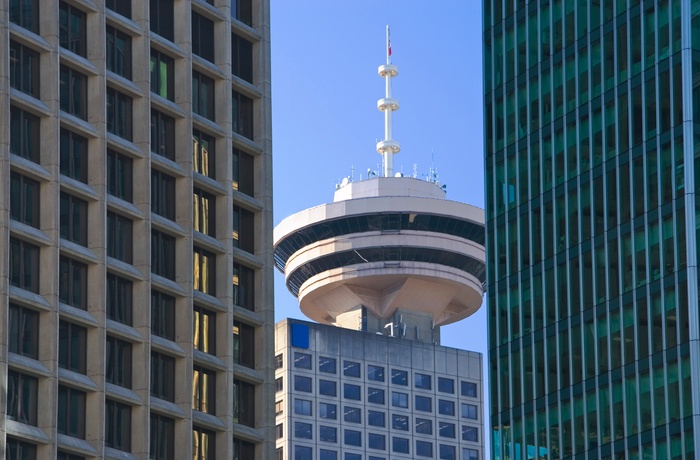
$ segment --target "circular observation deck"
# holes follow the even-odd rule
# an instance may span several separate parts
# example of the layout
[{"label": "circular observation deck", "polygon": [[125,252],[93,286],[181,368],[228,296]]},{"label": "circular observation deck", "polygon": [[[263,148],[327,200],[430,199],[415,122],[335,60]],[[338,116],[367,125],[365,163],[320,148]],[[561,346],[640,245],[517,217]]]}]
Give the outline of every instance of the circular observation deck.
[{"label": "circular observation deck", "polygon": [[436,326],[449,324],[469,316],[481,307],[485,281],[485,234],[483,210],[467,204],[446,200],[442,189],[433,183],[405,177],[380,177],[358,182],[352,182],[335,191],[335,202],[304,210],[285,219],[274,229],[274,257],[277,268],[284,273],[288,289],[298,298],[302,312],[311,319],[321,323],[332,324],[338,315],[363,305],[380,318],[389,318],[398,308],[431,314]]}]

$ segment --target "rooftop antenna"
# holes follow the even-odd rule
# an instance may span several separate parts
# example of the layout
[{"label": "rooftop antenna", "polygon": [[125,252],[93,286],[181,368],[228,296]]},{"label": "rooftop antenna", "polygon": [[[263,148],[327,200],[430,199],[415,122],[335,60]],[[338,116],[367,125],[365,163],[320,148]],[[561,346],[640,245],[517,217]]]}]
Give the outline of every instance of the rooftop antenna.
[{"label": "rooftop antenna", "polygon": [[385,136],[384,140],[378,142],[376,146],[377,152],[381,154],[383,158],[384,170],[384,177],[389,177],[393,176],[393,154],[400,152],[400,144],[396,141],[392,139],[392,113],[400,108],[398,100],[391,97],[391,78],[398,76],[398,67],[391,63],[392,48],[391,47],[389,24],[386,27],[386,64],[379,66],[378,73],[380,77],[385,78],[386,86],[385,98],[379,99],[377,103],[378,109],[384,112],[385,118]]}]

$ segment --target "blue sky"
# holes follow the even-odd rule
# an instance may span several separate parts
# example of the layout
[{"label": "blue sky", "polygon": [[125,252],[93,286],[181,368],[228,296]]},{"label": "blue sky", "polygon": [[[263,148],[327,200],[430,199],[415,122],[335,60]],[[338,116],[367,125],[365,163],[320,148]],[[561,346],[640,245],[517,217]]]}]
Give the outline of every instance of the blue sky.
[{"label": "blue sky", "polygon": [[[432,163],[437,169],[440,182],[447,185],[447,198],[484,207],[483,158],[481,23],[481,0],[298,0],[271,0],[273,143],[274,173],[274,219],[276,224],[289,215],[307,208],[332,201],[335,186],[355,168],[355,179],[366,178],[367,169],[381,170],[381,159],[374,146],[383,136],[383,115],[376,107],[376,100],[384,96],[384,80],[377,75],[377,67],[385,62],[385,25],[391,26],[392,62],[398,66],[399,74],[392,82],[392,96],[400,100],[400,110],[394,114],[393,137],[401,143],[401,152],[394,156],[394,170],[412,175],[415,164],[419,178],[427,175]],[[486,305],[468,319],[442,329],[442,345],[483,352],[487,363]],[[276,321],[290,317],[305,319],[296,300],[286,289],[283,276],[276,272],[275,285]]]}]

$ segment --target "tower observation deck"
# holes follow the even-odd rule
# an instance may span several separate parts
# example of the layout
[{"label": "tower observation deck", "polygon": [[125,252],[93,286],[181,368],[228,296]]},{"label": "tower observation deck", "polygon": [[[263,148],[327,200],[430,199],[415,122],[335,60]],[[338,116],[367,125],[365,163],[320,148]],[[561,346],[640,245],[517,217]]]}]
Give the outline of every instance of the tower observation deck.
[{"label": "tower observation deck", "polygon": [[277,268],[284,273],[289,291],[298,298],[301,310],[310,319],[322,323],[409,338],[414,333],[416,339],[439,341],[439,327],[466,318],[481,307],[485,282],[485,240],[484,211],[474,206],[446,199],[444,189],[434,182],[408,177],[393,177],[390,158],[399,151],[399,144],[391,138],[391,112],[398,109],[398,100],[391,98],[390,80],[398,74],[398,68],[390,63],[390,45],[387,27],[387,64],[379,66],[379,74],[386,79],[386,96],[376,104],[385,114],[385,139],[377,144],[377,151],[384,156],[384,176],[354,182],[346,181],[336,189],[333,202],[301,211],[286,218],[274,230],[274,257]]}]

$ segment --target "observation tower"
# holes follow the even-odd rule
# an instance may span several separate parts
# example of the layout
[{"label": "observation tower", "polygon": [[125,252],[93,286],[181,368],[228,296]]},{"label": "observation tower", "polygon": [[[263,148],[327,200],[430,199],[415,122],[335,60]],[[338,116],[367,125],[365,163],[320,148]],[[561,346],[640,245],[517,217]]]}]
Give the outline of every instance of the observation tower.
[{"label": "observation tower", "polygon": [[468,317],[481,307],[485,282],[485,241],[484,210],[471,205],[446,199],[444,188],[435,180],[422,180],[393,173],[393,155],[400,151],[400,144],[392,138],[392,113],[399,109],[399,101],[391,96],[391,80],[398,75],[398,67],[391,63],[391,45],[387,26],[387,60],[378,69],[379,76],[385,79],[385,97],[378,100],[377,108],[384,113],[385,138],[376,145],[377,152],[383,156],[383,175],[356,181],[345,179],[335,191],[333,202],[303,210],[284,219],[274,230],[274,255],[276,267],[285,275],[287,289],[298,298],[301,310],[307,317],[320,323],[439,344],[439,327]]}]

